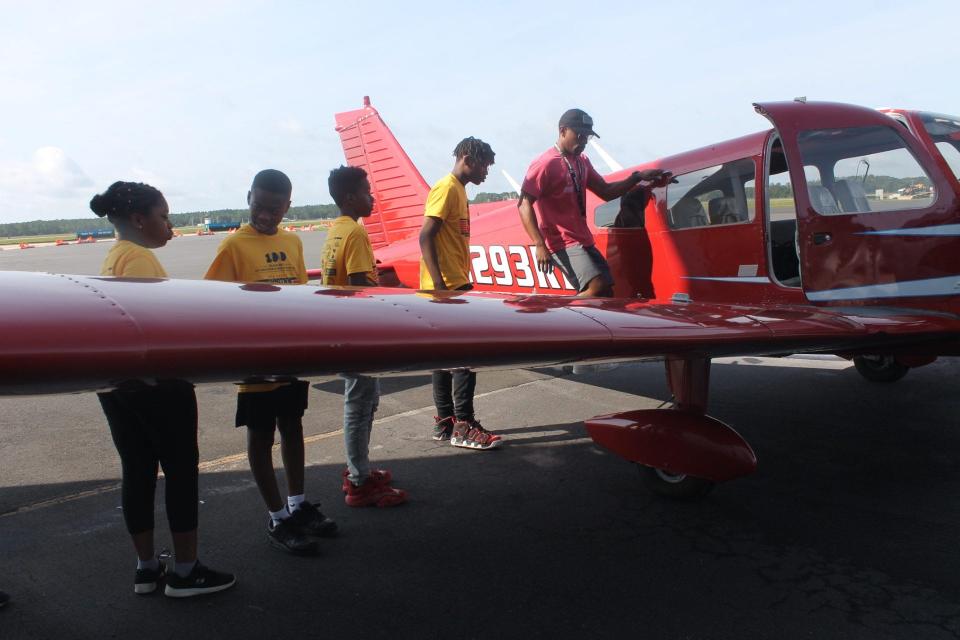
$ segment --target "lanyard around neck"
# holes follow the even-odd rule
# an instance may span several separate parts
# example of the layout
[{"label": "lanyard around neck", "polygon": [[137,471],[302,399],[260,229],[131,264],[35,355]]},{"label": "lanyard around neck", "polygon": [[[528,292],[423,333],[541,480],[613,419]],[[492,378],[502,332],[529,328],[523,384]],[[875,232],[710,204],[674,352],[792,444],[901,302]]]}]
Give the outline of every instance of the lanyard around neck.
[{"label": "lanyard around neck", "polygon": [[577,170],[575,170],[570,162],[557,143],[555,143],[555,147],[563,160],[567,168],[577,196],[577,199],[581,214],[586,218],[586,212],[585,193],[582,184],[582,177],[579,171],[581,165],[579,161],[577,163]]}]

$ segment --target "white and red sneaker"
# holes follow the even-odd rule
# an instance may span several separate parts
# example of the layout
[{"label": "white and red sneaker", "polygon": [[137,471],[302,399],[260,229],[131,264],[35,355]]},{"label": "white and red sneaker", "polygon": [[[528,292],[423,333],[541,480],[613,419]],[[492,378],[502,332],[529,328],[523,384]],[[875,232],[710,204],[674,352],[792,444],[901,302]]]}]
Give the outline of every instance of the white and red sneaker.
[{"label": "white and red sneaker", "polygon": [[449,440],[453,431],[455,422],[455,418],[451,416],[442,419],[435,416],[435,422],[433,430],[433,440],[440,441]]},{"label": "white and red sneaker", "polygon": [[498,448],[502,445],[503,441],[502,437],[492,433],[483,428],[479,422],[473,419],[463,421],[459,421],[455,422],[450,439],[451,445],[464,448],[483,450],[494,449]]}]

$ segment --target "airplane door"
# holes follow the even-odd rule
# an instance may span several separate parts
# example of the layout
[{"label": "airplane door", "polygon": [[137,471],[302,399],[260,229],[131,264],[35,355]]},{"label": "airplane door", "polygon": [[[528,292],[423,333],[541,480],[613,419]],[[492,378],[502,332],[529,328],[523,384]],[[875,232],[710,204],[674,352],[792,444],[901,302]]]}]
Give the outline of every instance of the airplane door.
[{"label": "airplane door", "polygon": [[921,298],[927,307],[960,293],[960,197],[933,159],[913,137],[888,116],[866,108],[840,104],[791,102],[756,104],[755,109],[770,120],[777,129],[787,157],[797,212],[797,233],[802,289],[810,302],[825,304],[909,304],[911,298]]}]

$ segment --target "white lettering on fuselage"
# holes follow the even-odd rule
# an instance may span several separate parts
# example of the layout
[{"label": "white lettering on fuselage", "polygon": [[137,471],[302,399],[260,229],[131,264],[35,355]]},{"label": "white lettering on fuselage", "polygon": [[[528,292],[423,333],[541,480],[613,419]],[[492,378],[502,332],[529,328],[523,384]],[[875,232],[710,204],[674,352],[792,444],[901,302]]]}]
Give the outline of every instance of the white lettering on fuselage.
[{"label": "white lettering on fuselage", "polygon": [[571,291],[575,290],[565,276],[556,268],[545,274],[536,268],[536,254],[535,247],[522,245],[486,245],[470,245],[471,259],[471,281],[479,285],[494,285],[507,287],[536,288],[559,290],[566,289]]}]

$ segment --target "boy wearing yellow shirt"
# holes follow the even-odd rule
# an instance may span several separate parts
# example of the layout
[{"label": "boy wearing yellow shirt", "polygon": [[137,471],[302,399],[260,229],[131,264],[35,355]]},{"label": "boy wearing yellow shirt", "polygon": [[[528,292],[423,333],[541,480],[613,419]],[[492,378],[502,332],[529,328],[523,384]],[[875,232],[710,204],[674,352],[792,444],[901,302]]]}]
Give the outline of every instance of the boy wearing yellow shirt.
[{"label": "boy wearing yellow shirt", "polygon": [[[341,212],[328,233],[322,252],[323,284],[328,285],[375,286],[377,282],[375,261],[371,244],[366,231],[357,219],[371,215],[374,202],[366,172],[362,168],[341,166],[330,173],[328,184],[331,196]],[[390,507],[406,502],[407,492],[390,486],[393,474],[383,469],[370,469],[369,448],[373,419],[379,403],[379,384],[377,379],[369,376],[343,373],[340,377],[344,380],[344,436],[347,464],[342,487],[347,505],[356,507],[365,506]]]},{"label": "boy wearing yellow shirt", "polygon": [[[296,555],[315,555],[318,551],[317,543],[307,536],[326,537],[336,534],[337,524],[304,498],[304,451],[302,418],[307,405],[308,382],[285,379],[240,385],[235,426],[247,426],[249,463],[256,483],[270,513],[267,529],[268,539],[273,546]],[[213,262],[205,275],[206,279],[248,283],[303,284],[308,281],[300,238],[278,227],[289,208],[292,186],[288,177],[280,171],[269,169],[256,174],[247,197],[251,220],[223,241]],[[287,503],[282,502],[271,457],[275,430],[280,431],[282,456],[288,489]]]},{"label": "boy wearing yellow shirt", "polygon": [[[472,288],[469,278],[470,254],[469,248],[470,224],[468,204],[465,186],[468,182],[478,185],[484,181],[495,155],[490,145],[481,140],[470,137],[461,141],[454,150],[455,164],[452,172],[434,184],[427,198],[424,221],[419,238],[422,255],[420,270],[420,289],[447,290],[468,290]],[[476,374],[468,369],[459,369],[452,371],[434,371],[433,376],[433,395],[438,414],[435,418],[434,439],[440,441],[449,440],[453,446],[483,450],[497,448],[502,444],[502,438],[484,429],[474,415],[473,399],[476,385]]]}]

